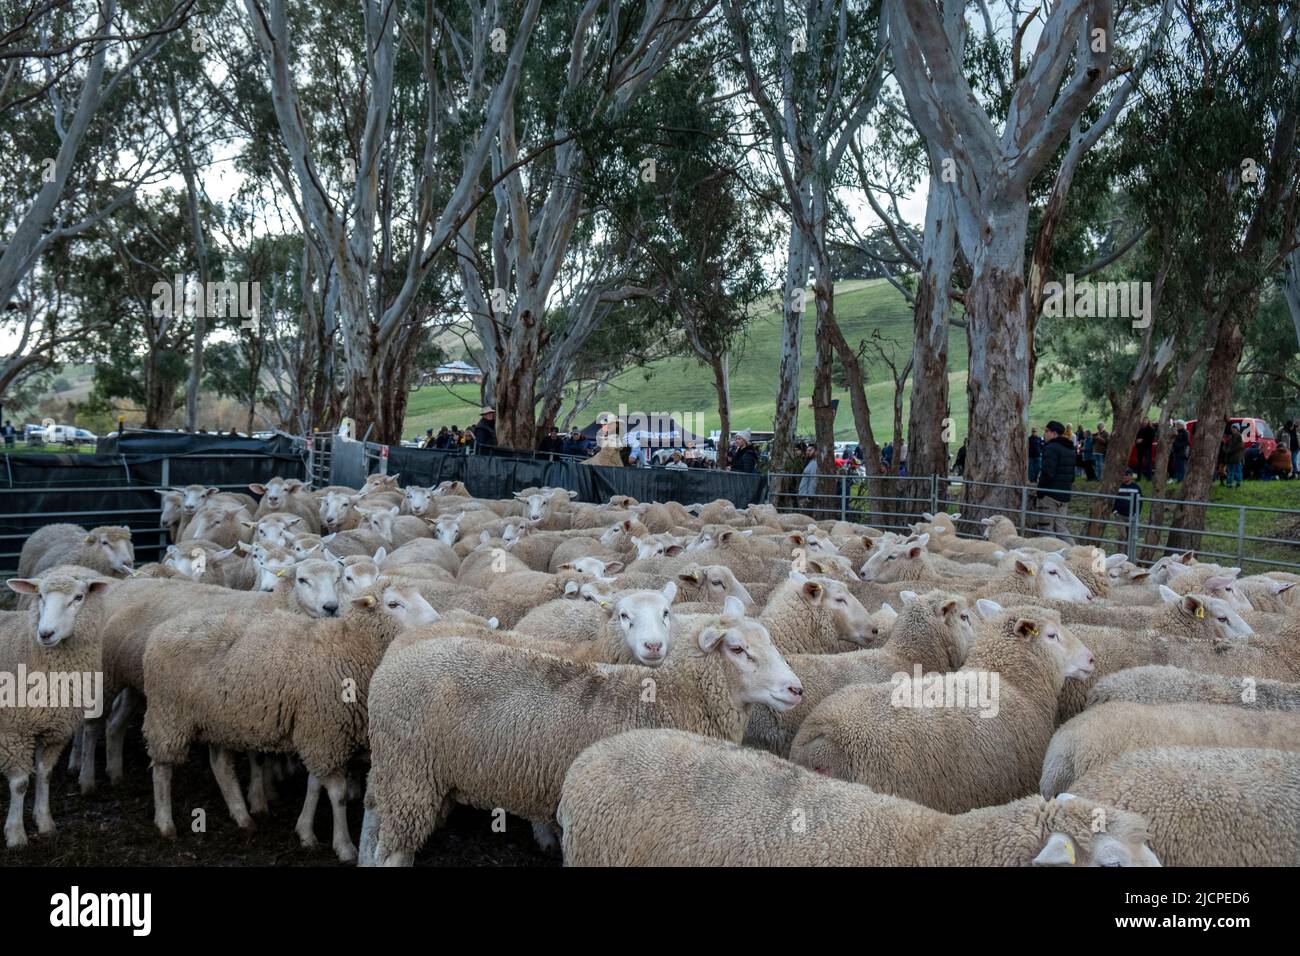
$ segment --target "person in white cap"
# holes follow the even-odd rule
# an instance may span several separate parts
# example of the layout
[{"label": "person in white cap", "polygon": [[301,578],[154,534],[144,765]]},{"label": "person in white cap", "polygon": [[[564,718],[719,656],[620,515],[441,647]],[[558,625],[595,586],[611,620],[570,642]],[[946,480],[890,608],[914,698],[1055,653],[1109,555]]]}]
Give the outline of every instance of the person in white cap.
[{"label": "person in white cap", "polygon": [[485,446],[496,446],[498,442],[495,429],[495,408],[486,405],[482,407],[480,420],[473,426],[472,430],[476,447],[481,448]]}]

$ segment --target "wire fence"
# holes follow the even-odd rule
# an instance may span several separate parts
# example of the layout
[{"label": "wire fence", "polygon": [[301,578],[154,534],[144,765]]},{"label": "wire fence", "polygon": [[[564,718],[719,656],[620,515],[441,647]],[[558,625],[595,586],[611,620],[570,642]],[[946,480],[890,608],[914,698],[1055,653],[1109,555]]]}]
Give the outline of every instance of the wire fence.
[{"label": "wire fence", "polygon": [[[906,529],[929,513],[961,514],[954,524],[961,537],[985,537],[983,519],[1000,514],[1012,522],[1020,536],[1046,535],[1126,554],[1133,563],[1150,564],[1166,555],[1194,550],[1199,558],[1235,565],[1250,573],[1277,570],[1300,572],[1300,510],[1146,497],[1139,500],[1127,516],[1115,512],[1116,495],[1074,490],[1065,514],[1040,510],[1037,487],[928,476],[817,476],[809,495],[798,494],[801,475],[775,472],[769,476],[769,502],[780,511],[806,514],[815,519],[835,519],[895,530]],[[980,490],[978,497],[1010,503],[963,504],[967,488]],[[1191,530],[1175,521],[1180,514],[1200,519],[1202,529]],[[1042,530],[1054,519],[1064,524],[1065,532]]]}]

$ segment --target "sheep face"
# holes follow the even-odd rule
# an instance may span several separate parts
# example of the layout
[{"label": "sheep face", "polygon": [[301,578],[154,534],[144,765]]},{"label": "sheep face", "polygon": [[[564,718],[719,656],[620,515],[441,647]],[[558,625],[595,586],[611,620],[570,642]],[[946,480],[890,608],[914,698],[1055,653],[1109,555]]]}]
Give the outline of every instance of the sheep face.
[{"label": "sheep face", "polygon": [[724,565],[691,565],[678,576],[682,581],[697,587],[702,587],[709,601],[723,603],[729,596],[739,600],[749,614],[757,607],[748,590],[738,581],[730,568]]},{"label": "sheep face", "polygon": [[159,527],[169,527],[179,521],[183,515],[183,493],[174,489],[157,489],[161,499],[161,511],[159,521]]},{"label": "sheep face", "polygon": [[418,486],[408,485],[403,492],[404,499],[411,515],[423,516],[428,513],[433,489]]},{"label": "sheep face", "polygon": [[673,619],[670,606],[677,590],[675,582],[668,582],[661,591],[639,591],[628,593],[612,604],[612,619],[620,629],[626,645],[638,662],[646,666],[657,667],[664,661],[668,652]]},{"label": "sheep face", "polygon": [[1177,605],[1179,613],[1191,619],[1197,627],[1208,623],[1213,635],[1213,640],[1233,644],[1252,636],[1255,632],[1225,600],[1202,594],[1178,595],[1162,584],[1160,591],[1162,598],[1168,603]]},{"label": "sheep face", "polygon": [[182,513],[189,518],[196,514],[211,497],[219,492],[219,487],[193,484],[178,490],[182,496]]},{"label": "sheep face", "polygon": [[364,509],[359,506],[355,509],[362,518],[366,527],[373,532],[383,541],[391,543],[393,539],[393,523],[400,510],[398,506],[391,506],[386,509]]},{"label": "sheep face", "polygon": [[907,575],[907,569],[925,561],[926,548],[929,538],[928,533],[914,540],[887,544],[878,543],[860,570],[861,580],[882,583],[889,583],[904,579]]},{"label": "sheep face", "polygon": [[287,548],[292,542],[294,537],[294,529],[302,520],[299,516],[284,514],[268,514],[255,523],[251,522],[241,522],[244,527],[254,530],[253,542]]},{"label": "sheep face", "polygon": [[168,547],[162,563],[176,571],[180,575],[188,578],[196,582],[200,580],[207,567],[207,552],[201,548],[194,548],[185,550],[173,545]]},{"label": "sheep face", "polygon": [[295,594],[299,603],[309,616],[321,618],[340,616],[339,584],[341,567],[335,559],[308,559],[295,565],[293,570]]},{"label": "sheep face", "polygon": [[299,493],[306,487],[302,481],[297,479],[287,479],[277,476],[269,480],[265,485],[257,483],[250,484],[248,489],[262,497],[271,511],[281,510],[287,503],[291,496]]},{"label": "sheep face", "polygon": [[724,606],[724,611],[717,624],[706,628],[699,634],[698,645],[703,652],[721,654],[726,663],[734,697],[744,704],[764,704],[778,711],[786,711],[798,705],[804,695],[801,682],[774,645],[766,628],[758,620],[744,616],[743,607],[737,599],[729,598]]},{"label": "sheep face", "polygon": [[321,499],[319,507],[322,525],[331,530],[338,530],[350,517],[353,508],[362,495],[352,495],[342,492],[330,491]]},{"label": "sheep face", "polygon": [[289,544],[288,549],[295,560],[304,560],[316,552],[321,546],[321,539],[319,535],[311,534],[303,534],[298,536]]},{"label": "sheep face", "polygon": [[420,626],[436,622],[439,618],[439,614],[419,592],[415,587],[390,585],[384,588],[382,596],[382,606],[383,612],[397,619],[404,628]]},{"label": "sheep face", "polygon": [[90,594],[101,592],[108,587],[108,582],[101,579],[84,579],[57,573],[41,579],[12,579],[8,581],[9,588],[17,593],[38,595],[35,611],[35,632],[32,639],[42,648],[53,648],[72,635],[78,614]]},{"label": "sheep face", "polygon": [[1044,599],[1080,603],[1092,600],[1090,591],[1069,568],[1063,558],[1053,552],[1036,561],[1030,558],[1016,557],[1014,564],[1015,573],[1029,577],[1032,591]]},{"label": "sheep face", "polygon": [[827,534],[821,532],[815,525],[810,527],[805,531],[795,531],[786,535],[786,541],[793,549],[802,548],[806,553],[829,556],[839,555],[838,549]]},{"label": "sheep face", "polygon": [[289,574],[298,561],[290,550],[273,545],[259,544],[252,547],[251,556],[257,571],[257,578],[253,589],[266,592],[274,591],[282,578]]},{"label": "sheep face", "polygon": [[386,550],[381,547],[374,557],[356,555],[345,557],[342,562],[341,577],[341,588],[343,596],[350,599],[355,597],[367,588],[375,584],[380,575],[379,563],[386,555]]},{"label": "sheep face", "polygon": [[358,493],[357,497],[363,497],[385,491],[398,491],[398,475],[371,474],[367,479]]},{"label": "sheep face", "polygon": [[898,614],[890,604],[884,603],[877,611],[871,613],[872,626],[870,647],[879,647],[887,641],[892,631],[893,624],[897,620]]},{"label": "sheep face", "polygon": [[800,595],[810,606],[821,608],[830,614],[834,622],[836,632],[840,639],[862,647],[869,647],[873,640],[871,615],[856,597],[851,593],[843,582],[823,577],[808,578],[796,571],[791,573],[791,579],[801,583]]},{"label": "sheep face", "polygon": [[441,541],[449,546],[454,545],[460,534],[460,525],[463,518],[463,511],[450,515],[440,515],[432,524],[434,538]]},{"label": "sheep face", "polygon": [[118,526],[100,526],[88,533],[85,539],[86,544],[95,546],[103,555],[114,572],[126,574],[132,570],[134,562],[134,552],[129,528]]},{"label": "sheep face", "polygon": [[[1161,864],[1149,845],[1146,821],[1137,814],[1074,797],[1068,793],[1063,793],[1043,806],[1042,823],[1048,830],[1043,847],[1031,863],[1035,866],[1156,867]],[[1098,833],[1096,823],[1100,818],[1106,825]]]},{"label": "sheep face", "polygon": [[997,543],[1001,543],[1016,535],[1015,525],[1006,517],[1002,515],[997,515],[992,517],[980,519],[985,528],[985,539]]},{"label": "sheep face", "polygon": [[539,523],[550,513],[551,499],[549,495],[541,494],[534,494],[526,495],[516,492],[514,497],[525,504],[525,517],[527,521],[534,524]]},{"label": "sheep face", "polygon": [[1024,640],[1032,645],[1035,652],[1046,654],[1056,668],[1067,679],[1085,680],[1094,670],[1095,658],[1087,647],[1061,624],[1059,614],[1044,610],[1025,615],[1018,615],[1011,625],[1011,633],[1015,639]]},{"label": "sheep face", "polygon": [[1225,601],[1231,609],[1238,612],[1255,610],[1253,606],[1243,590],[1236,586],[1235,574],[1213,575],[1204,581],[1199,591],[1209,596]]},{"label": "sheep face", "polygon": [[596,578],[603,578],[608,574],[616,574],[622,571],[624,566],[621,562],[616,561],[608,563],[599,558],[592,556],[587,556],[565,563],[561,568],[591,575]]},{"label": "sheep face", "polygon": [[444,481],[430,491],[433,497],[438,497],[450,495],[469,496],[468,490],[461,482],[455,481]]},{"label": "sheep face", "polygon": [[503,525],[501,535],[502,539],[505,543],[507,548],[510,548],[526,535],[528,527],[522,520],[508,520]]}]

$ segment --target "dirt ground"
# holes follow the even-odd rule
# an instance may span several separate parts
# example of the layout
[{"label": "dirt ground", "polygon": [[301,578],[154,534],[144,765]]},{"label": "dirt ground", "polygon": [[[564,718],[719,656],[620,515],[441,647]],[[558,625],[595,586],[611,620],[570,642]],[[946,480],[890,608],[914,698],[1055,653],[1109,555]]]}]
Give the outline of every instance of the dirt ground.
[{"label": "dirt ground", "polygon": [[[194,747],[188,764],[176,770],[173,781],[174,812],[179,834],[174,842],[161,839],[152,823],[152,781],[138,721],[128,735],[122,784],[110,788],[104,775],[102,744],[99,753],[99,788],[88,797],[81,796],[74,775],[66,771],[66,750],[52,781],[51,808],[59,832],[49,837],[37,837],[31,817],[31,787],[28,796],[25,820],[30,843],[24,848],[0,852],[0,866],[148,866],[340,866],[330,847],[331,817],[328,798],[322,793],[315,820],[319,849],[303,850],[293,830],[305,790],[305,773],[279,783],[279,798],[251,832],[240,831],[231,820],[207,763],[206,748]],[[504,833],[493,833],[491,814],[459,806],[416,857],[415,866],[559,866],[559,857],[543,854],[536,846],[529,823],[508,816]],[[360,800],[349,803],[350,832],[355,843],[359,840],[362,810]],[[191,833],[188,823],[196,807],[205,809],[207,833]],[[247,781],[247,761],[241,757],[237,763],[242,781]]]}]

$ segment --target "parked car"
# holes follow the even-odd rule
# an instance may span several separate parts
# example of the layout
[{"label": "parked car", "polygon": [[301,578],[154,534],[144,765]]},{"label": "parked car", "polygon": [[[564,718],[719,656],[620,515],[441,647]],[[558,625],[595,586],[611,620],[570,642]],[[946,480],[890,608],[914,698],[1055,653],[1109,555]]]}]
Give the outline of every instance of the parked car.
[{"label": "parked car", "polygon": [[97,440],[97,436],[88,430],[69,425],[59,425],[55,424],[43,429],[42,441],[46,444],[61,444],[72,446],[84,443],[93,443]]},{"label": "parked car", "polygon": [[[1262,419],[1250,417],[1233,417],[1228,419],[1229,424],[1238,424],[1242,426],[1243,444],[1247,450],[1258,444],[1262,456],[1268,458],[1277,447],[1276,437],[1270,426]],[[1130,450],[1129,467],[1136,467],[1137,459],[1136,444]],[[1194,440],[1196,420],[1187,421],[1189,438]],[[1158,441],[1153,444],[1158,446]]]}]

